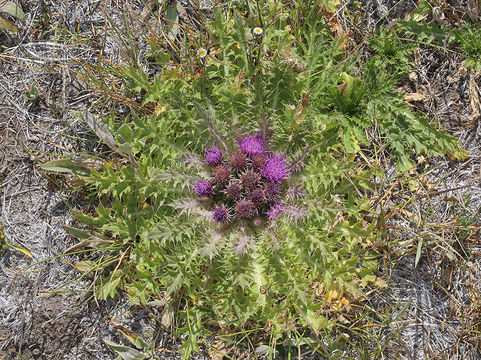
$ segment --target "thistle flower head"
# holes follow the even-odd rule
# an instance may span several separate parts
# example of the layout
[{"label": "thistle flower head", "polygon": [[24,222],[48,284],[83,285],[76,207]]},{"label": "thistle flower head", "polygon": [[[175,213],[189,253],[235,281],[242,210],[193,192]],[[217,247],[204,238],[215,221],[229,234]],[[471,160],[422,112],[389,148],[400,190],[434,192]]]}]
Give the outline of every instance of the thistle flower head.
[{"label": "thistle flower head", "polygon": [[252,191],[257,188],[260,178],[258,174],[250,170],[247,170],[241,177],[241,182],[244,188],[248,191]]},{"label": "thistle flower head", "polygon": [[228,182],[230,177],[230,172],[228,168],[223,165],[219,165],[214,168],[213,174],[214,180],[214,181],[219,184],[224,184]]},{"label": "thistle flower head", "polygon": [[239,142],[239,146],[242,151],[246,154],[251,155],[258,154],[262,154],[265,150],[265,145],[264,141],[261,137],[257,136],[252,136],[248,135],[240,140]]},{"label": "thistle flower head", "polygon": [[265,178],[271,181],[279,182],[286,179],[290,175],[290,171],[287,167],[284,156],[272,153],[267,159],[265,164],[261,171],[261,175]]},{"label": "thistle flower head", "polygon": [[279,204],[274,204],[276,205],[271,206],[269,210],[266,213],[267,216],[271,219],[277,218],[281,216],[284,212],[285,211],[285,207],[283,205]]},{"label": "thistle flower head", "polygon": [[205,158],[209,166],[215,166],[219,165],[222,161],[223,156],[221,150],[216,146],[209,148],[205,153]]},{"label": "thistle flower head", "polygon": [[217,206],[213,211],[213,220],[217,222],[223,223],[228,221],[229,219],[229,214],[227,210],[224,206]]},{"label": "thistle flower head", "polygon": [[238,202],[237,200],[235,207],[235,211],[236,215],[240,218],[248,218],[253,216],[255,212],[255,206],[253,202],[249,200],[239,200]]},{"label": "thistle flower head", "polygon": [[255,27],[254,29],[253,27],[253,34],[259,36],[263,34],[263,29],[259,27]]},{"label": "thistle flower head", "polygon": [[201,47],[197,51],[197,55],[200,57],[198,58],[203,58],[207,55],[207,51],[206,49]]},{"label": "thistle flower head", "polygon": [[251,192],[249,199],[255,204],[253,205],[257,206],[257,207],[263,204],[266,200],[264,193],[261,189],[257,189]]},{"label": "thistle flower head", "polygon": [[255,169],[262,169],[266,162],[266,157],[262,154],[254,154],[252,157],[252,164]]},{"label": "thistle flower head", "polygon": [[[241,233],[250,237],[247,233],[254,227],[264,227],[268,225],[269,219],[274,220],[282,215],[287,220],[296,222],[302,219],[306,214],[304,209],[291,206],[288,200],[297,200],[303,196],[305,192],[300,184],[287,186],[283,184],[293,170],[287,162],[283,153],[279,154],[266,149],[266,131],[254,135],[246,134],[237,140],[239,149],[230,153],[224,152],[217,146],[206,148],[203,161],[199,158],[202,164],[210,166],[212,179],[206,180],[199,180],[192,186],[196,195],[201,198],[193,200],[194,205],[203,205],[194,211],[205,219],[221,224],[222,229],[231,229],[230,224],[238,225],[243,229]],[[246,243],[241,242],[237,247],[237,251],[245,250]]]},{"label": "thistle flower head", "polygon": [[228,197],[232,199],[236,199],[240,196],[241,192],[241,188],[239,184],[233,182],[226,186],[226,188],[224,192],[227,196]]},{"label": "thistle flower head", "polygon": [[212,185],[209,181],[203,180],[199,180],[197,183],[192,185],[193,188],[196,195],[201,196],[210,196],[213,194],[213,190]]},{"label": "thistle flower head", "polygon": [[239,170],[247,166],[247,161],[245,155],[241,152],[236,152],[232,154],[230,158],[230,164],[233,169]]}]

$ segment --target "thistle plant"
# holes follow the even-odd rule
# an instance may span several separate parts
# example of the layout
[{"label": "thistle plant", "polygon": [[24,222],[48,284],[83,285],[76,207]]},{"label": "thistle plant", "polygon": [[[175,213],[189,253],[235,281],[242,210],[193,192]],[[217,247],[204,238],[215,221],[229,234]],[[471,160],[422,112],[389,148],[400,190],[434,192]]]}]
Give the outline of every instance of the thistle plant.
[{"label": "thistle plant", "polygon": [[[360,71],[356,62],[345,58],[333,40],[318,5],[313,2],[303,6],[303,14],[294,14],[284,2],[266,0],[265,5],[242,13],[225,11],[220,4],[208,25],[209,43],[197,51],[202,66],[167,66],[160,74],[145,74],[141,68],[125,69],[123,82],[143,100],[119,126],[113,117],[106,120],[119,149],[128,149],[123,162],[109,163],[101,170],[91,169],[83,178],[94,190],[91,196],[103,199],[91,214],[76,213],[77,218],[92,228],[92,234],[83,236],[102,251],[102,260],[86,272],[98,272],[95,293],[98,298],[109,298],[124,289],[133,304],[145,304],[159,299],[177,314],[176,334],[183,335],[184,360],[197,348],[197,340],[210,334],[213,327],[237,334],[244,332],[251,334],[248,343],[291,344],[294,334],[306,333],[306,329],[318,336],[335,324],[340,312],[350,312],[349,303],[361,299],[366,285],[379,283],[374,273],[377,265],[376,251],[370,247],[379,239],[377,213],[371,207],[376,185],[372,182],[383,174],[373,161],[362,161],[371,154],[360,147],[367,143],[366,132],[374,118],[380,134],[387,133],[386,147],[396,149],[394,159],[403,159],[406,168],[416,151],[439,155],[459,152],[459,145],[433,125],[413,114],[401,100],[375,96],[358,98],[353,84],[370,93],[384,95],[388,90],[378,91],[384,70],[374,73],[376,62],[367,63],[365,73],[358,79],[349,75]],[[303,20],[293,31],[289,19]],[[345,74],[346,84],[339,85],[339,74]],[[336,104],[329,89],[335,90]],[[227,1],[226,7],[237,5]],[[76,164],[64,161],[63,166]],[[320,339],[311,337],[313,344]]]},{"label": "thistle plant", "polygon": [[[204,159],[209,175],[208,179],[200,179],[192,185],[199,206],[207,209],[212,215],[210,221],[229,226],[230,230],[241,227],[245,230],[256,227],[258,232],[260,225],[277,218],[283,214],[286,200],[284,195],[291,170],[284,154],[277,153],[268,147],[268,141],[260,135],[245,134],[236,143],[232,152],[224,154],[217,145],[206,149]],[[223,227],[221,231],[225,232],[227,228]],[[238,253],[240,248],[236,247]]]}]

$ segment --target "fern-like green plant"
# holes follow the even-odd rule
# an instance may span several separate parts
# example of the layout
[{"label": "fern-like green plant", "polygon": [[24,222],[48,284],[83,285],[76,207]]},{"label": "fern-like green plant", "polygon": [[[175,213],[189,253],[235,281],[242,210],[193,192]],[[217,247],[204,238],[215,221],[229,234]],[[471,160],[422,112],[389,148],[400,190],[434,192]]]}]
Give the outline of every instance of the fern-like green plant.
[{"label": "fern-like green plant", "polygon": [[359,113],[361,104],[366,98],[366,88],[361,80],[349,75],[344,71],[340,76],[342,83],[337,86],[331,86],[329,89],[335,108],[339,111],[351,115]]},{"label": "fern-like green plant", "polygon": [[473,68],[475,72],[481,70],[481,45],[479,40],[481,35],[481,29],[479,24],[467,24],[463,24],[463,29],[453,30],[452,33],[451,42],[458,43],[463,53],[466,54],[467,58],[464,63],[466,67]]},{"label": "fern-like green plant", "polygon": [[369,40],[369,44],[372,49],[381,56],[388,71],[399,79],[408,74],[412,67],[411,55],[418,46],[415,42],[406,41],[401,39],[400,31],[395,32],[394,30],[390,32],[383,28],[381,28],[378,32],[377,36]]}]

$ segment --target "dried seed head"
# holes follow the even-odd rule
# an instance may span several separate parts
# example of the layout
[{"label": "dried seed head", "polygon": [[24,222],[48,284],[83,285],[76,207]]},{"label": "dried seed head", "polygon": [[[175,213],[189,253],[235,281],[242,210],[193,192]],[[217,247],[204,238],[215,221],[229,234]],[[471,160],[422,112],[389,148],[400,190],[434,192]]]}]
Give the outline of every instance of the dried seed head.
[{"label": "dried seed head", "polygon": [[235,206],[235,211],[236,215],[240,218],[248,218],[253,216],[255,212],[255,206],[253,202],[249,200],[238,200]]},{"label": "dried seed head", "polygon": [[248,191],[252,191],[256,189],[259,183],[260,177],[258,174],[250,170],[247,170],[241,177],[241,182],[244,188]]},{"label": "dried seed head", "polygon": [[236,152],[232,154],[230,158],[230,164],[232,168],[238,170],[244,168],[245,168],[247,163],[245,155],[241,152]]},{"label": "dried seed head", "polygon": [[230,173],[229,169],[225,166],[223,165],[220,165],[216,166],[213,172],[214,181],[219,184],[224,184],[228,182],[229,181]]}]

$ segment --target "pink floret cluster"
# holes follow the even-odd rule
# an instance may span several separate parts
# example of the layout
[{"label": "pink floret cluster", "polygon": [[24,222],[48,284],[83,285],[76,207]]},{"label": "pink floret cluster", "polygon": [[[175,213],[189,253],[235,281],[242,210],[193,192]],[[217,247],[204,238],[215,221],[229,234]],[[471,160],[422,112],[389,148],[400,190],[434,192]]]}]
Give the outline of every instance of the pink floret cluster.
[{"label": "pink floret cluster", "polygon": [[225,223],[239,220],[255,222],[259,223],[260,219],[265,218],[275,219],[281,215],[283,207],[280,203],[281,195],[284,184],[290,175],[290,170],[285,159],[285,156],[266,149],[266,141],[260,136],[247,134],[237,142],[238,147],[231,154],[223,153],[216,145],[205,150],[205,160],[210,169],[210,180],[199,180],[192,186],[196,195],[200,197],[206,197],[210,199],[208,203],[212,213],[211,219],[218,223]]},{"label": "pink floret cluster", "polygon": [[265,150],[265,143],[263,139],[261,137],[248,135],[248,136],[243,137],[239,142],[239,146],[242,151],[246,154],[251,155],[259,154],[263,154]]},{"label": "pink floret cluster", "polygon": [[288,178],[290,174],[290,169],[287,167],[284,156],[275,154],[276,153],[270,153],[261,171],[261,175],[268,180],[276,182],[280,182]]},{"label": "pink floret cluster", "polygon": [[222,163],[223,157],[221,150],[217,147],[215,146],[206,150],[205,155],[206,162],[211,166],[216,166]]}]

